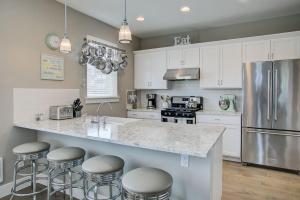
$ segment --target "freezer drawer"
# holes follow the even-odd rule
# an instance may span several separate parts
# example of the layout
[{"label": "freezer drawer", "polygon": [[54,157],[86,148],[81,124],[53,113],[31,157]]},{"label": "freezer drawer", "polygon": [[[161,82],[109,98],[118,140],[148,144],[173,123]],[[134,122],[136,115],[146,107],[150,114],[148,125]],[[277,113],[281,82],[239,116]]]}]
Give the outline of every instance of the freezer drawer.
[{"label": "freezer drawer", "polygon": [[300,133],[295,132],[277,131],[273,130],[251,129],[243,128],[242,133],[242,162],[262,165],[275,167],[293,170],[300,171]]}]

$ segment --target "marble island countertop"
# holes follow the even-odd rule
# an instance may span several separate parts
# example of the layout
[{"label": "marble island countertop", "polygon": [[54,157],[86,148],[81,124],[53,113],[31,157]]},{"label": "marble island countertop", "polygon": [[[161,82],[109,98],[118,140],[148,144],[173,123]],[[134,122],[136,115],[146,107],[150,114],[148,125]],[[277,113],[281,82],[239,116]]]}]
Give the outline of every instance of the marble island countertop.
[{"label": "marble island countertop", "polygon": [[166,152],[182,154],[203,158],[206,158],[210,150],[225,130],[225,128],[206,125],[191,125],[183,124],[165,123],[152,120],[146,120],[111,117],[106,117],[106,122],[104,126],[103,122],[103,118],[100,124],[91,123],[92,117],[88,116],[79,118],[59,121],[55,120],[49,120],[25,122],[16,122],[13,124],[17,127],[30,129],[45,132],[64,135],[86,139],[94,140],[129,146],[142,148]]}]

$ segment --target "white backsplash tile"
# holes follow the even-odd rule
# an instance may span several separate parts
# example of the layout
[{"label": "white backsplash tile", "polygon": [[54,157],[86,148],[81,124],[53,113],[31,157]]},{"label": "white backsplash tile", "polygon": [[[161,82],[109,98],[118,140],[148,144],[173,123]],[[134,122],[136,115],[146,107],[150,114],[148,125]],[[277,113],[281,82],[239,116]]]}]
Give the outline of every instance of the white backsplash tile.
[{"label": "white backsplash tile", "polygon": [[147,103],[146,94],[153,93],[158,95],[157,98],[157,102],[159,109],[162,105],[162,102],[160,98],[161,95],[178,96],[202,96],[204,99],[204,109],[207,110],[219,110],[218,104],[219,98],[221,95],[228,94],[233,94],[237,96],[237,101],[236,105],[237,111],[241,112],[242,100],[242,90],[240,89],[201,89],[199,84],[199,80],[191,80],[187,81],[169,81],[169,89],[167,90],[141,90],[138,92],[140,101],[140,107],[146,107]]}]

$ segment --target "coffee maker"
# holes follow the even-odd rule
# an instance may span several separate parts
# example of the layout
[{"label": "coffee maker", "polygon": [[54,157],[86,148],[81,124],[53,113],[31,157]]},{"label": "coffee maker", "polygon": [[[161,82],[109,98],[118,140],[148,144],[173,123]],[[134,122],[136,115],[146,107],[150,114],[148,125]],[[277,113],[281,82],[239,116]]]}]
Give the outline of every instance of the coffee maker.
[{"label": "coffee maker", "polygon": [[146,95],[147,101],[147,109],[156,109],[156,94],[148,94]]}]

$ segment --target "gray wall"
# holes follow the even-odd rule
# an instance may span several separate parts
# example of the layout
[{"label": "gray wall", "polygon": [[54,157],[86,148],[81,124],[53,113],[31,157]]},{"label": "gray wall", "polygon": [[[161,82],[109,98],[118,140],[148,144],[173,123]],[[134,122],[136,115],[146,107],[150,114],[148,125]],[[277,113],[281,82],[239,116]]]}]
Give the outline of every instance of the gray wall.
[{"label": "gray wall", "polygon": [[[195,31],[189,33],[192,39],[192,43],[196,43],[212,41],[231,39],[237,38],[254,36],[270,34],[300,30],[300,14],[290,16],[277,18],[255,22],[247,23],[240,24],[208,29]],[[176,33],[178,34],[173,34],[155,37],[150,38],[142,39],[140,45],[142,49],[147,49],[171,46],[174,44],[173,36],[184,35],[187,33]]]},{"label": "gray wall", "polygon": [[[13,88],[19,87],[28,88],[80,88],[82,85],[85,69],[78,64],[78,53],[82,43],[82,39],[88,34],[98,37],[111,42],[117,42],[118,30],[108,25],[73,10],[69,10],[68,16],[69,22],[69,31],[73,49],[72,53],[68,55],[64,55],[65,59],[65,81],[44,81],[40,80],[40,56],[42,52],[47,53],[61,55],[59,52],[53,52],[46,47],[44,40],[47,33],[54,32],[62,36],[64,27],[64,9],[63,5],[58,3],[54,0],[1,0],[0,11],[0,39],[1,43],[0,52],[0,103],[1,107],[0,118],[0,156],[4,157],[5,167],[5,183],[11,181],[12,173],[12,168],[15,157],[11,152],[12,148],[17,145],[22,143],[36,140],[36,135],[34,132],[13,127]],[[135,37],[132,45],[122,46],[127,50],[129,57],[129,64],[127,68],[124,72],[119,73],[119,84],[120,103],[113,104],[113,111],[104,111],[106,114],[114,116],[126,116],[125,95],[126,90],[133,88],[133,61],[132,50],[136,50],[139,45],[139,40]],[[89,114],[95,113],[96,105],[90,105],[86,107]]]}]

